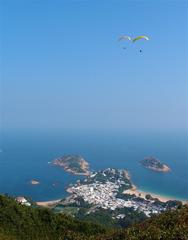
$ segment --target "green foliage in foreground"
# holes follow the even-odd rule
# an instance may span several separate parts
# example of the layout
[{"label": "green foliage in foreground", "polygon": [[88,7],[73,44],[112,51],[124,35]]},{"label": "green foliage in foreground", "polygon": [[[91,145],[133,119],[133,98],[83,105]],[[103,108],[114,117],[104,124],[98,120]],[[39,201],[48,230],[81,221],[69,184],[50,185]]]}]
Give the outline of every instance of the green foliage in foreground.
[{"label": "green foliage in foreground", "polygon": [[101,238],[96,238],[96,240],[188,240],[188,206],[185,206],[180,209],[174,210],[170,210],[166,212],[147,220],[139,224],[134,225],[128,229],[117,232],[112,233],[114,234],[109,234],[108,236],[104,236]]},{"label": "green foliage in foreground", "polygon": [[27,207],[19,204],[14,200],[8,197],[0,196],[0,239],[11,240],[32,240],[83,240],[90,239],[96,239],[93,237],[99,234],[107,232],[104,228],[98,225],[81,221],[76,220],[71,217],[65,215],[59,214],[55,214],[47,209]]},{"label": "green foliage in foreground", "polygon": [[128,228],[124,230],[107,230],[99,225],[81,221],[72,218],[61,214],[55,214],[48,209],[44,209],[22,206],[9,197],[0,196],[0,240],[188,240],[188,206],[186,206],[176,210],[166,212]]}]

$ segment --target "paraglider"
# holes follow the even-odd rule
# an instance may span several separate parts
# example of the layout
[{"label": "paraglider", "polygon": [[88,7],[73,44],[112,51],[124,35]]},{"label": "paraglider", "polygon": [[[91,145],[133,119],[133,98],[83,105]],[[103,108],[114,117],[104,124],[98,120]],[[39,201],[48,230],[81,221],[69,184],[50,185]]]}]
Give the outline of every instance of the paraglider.
[{"label": "paraglider", "polygon": [[130,36],[124,35],[122,37],[121,35],[118,39],[118,41],[124,40],[128,40],[133,42],[133,43],[139,40],[143,39],[148,41],[149,39],[149,37],[145,36],[138,36],[132,39]]},{"label": "paraglider", "polygon": [[[131,37],[130,36],[122,35],[124,36],[120,36],[118,39],[118,41],[120,41],[124,40],[125,42],[125,40],[132,41]],[[123,47],[124,50],[126,50],[126,47]]]},{"label": "paraglider", "polygon": [[[146,36],[138,36],[132,39],[132,41],[133,43],[139,40],[143,39],[148,41],[150,39]],[[140,54],[142,52],[141,48],[140,50]]]},{"label": "paraglider", "polygon": [[[118,39],[118,41],[127,40],[132,42],[133,43],[134,43],[139,40],[144,40],[148,41],[149,39],[149,37],[143,35],[135,37],[136,38],[131,38],[130,36],[124,35],[122,37],[121,35]],[[142,52],[141,48],[140,50],[140,54]],[[126,49],[126,47],[123,47],[123,49]]]},{"label": "paraglider", "polygon": [[146,36],[139,36],[132,39],[132,41],[133,43],[139,40],[143,39],[148,41],[150,39]]},{"label": "paraglider", "polygon": [[120,36],[118,39],[118,41],[124,40],[128,40],[131,41],[131,37],[123,35],[124,36]]}]

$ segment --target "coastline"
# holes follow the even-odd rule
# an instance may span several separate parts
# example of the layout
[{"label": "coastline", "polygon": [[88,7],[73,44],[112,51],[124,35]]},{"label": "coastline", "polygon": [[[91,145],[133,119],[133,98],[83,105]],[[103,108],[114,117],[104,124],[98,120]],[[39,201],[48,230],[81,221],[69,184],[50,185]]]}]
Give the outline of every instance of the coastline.
[{"label": "coastline", "polygon": [[45,207],[49,207],[54,205],[60,202],[62,199],[56,199],[58,200],[44,201],[40,201],[36,202],[37,207],[38,206]]},{"label": "coastline", "polygon": [[[149,194],[150,195],[154,198],[156,198],[160,201],[162,202],[166,202],[172,200],[176,200],[182,202],[182,204],[187,204],[188,206],[188,200],[180,199],[177,198],[172,196],[168,196],[143,190],[137,188],[136,185],[132,184],[132,188],[129,189],[124,191],[123,193],[132,195],[134,194],[138,197],[144,198],[145,200],[145,195]],[[36,202],[37,205],[43,207],[50,207],[55,205],[62,201],[63,198],[62,196],[62,199],[59,199],[47,201],[40,201]],[[67,188],[66,191],[70,194],[72,194],[72,192],[70,188]],[[130,179],[130,175],[128,175],[129,177]],[[128,171],[125,172],[128,173]]]},{"label": "coastline", "polygon": [[79,159],[80,160],[76,162],[79,164],[79,170],[83,170],[82,171],[78,171],[70,167],[70,165],[66,162],[62,162],[62,159],[60,158],[58,158],[53,161],[52,160],[52,165],[56,165],[55,166],[63,168],[64,170],[65,171],[71,174],[76,175],[84,176],[88,176],[92,173],[89,170],[89,163],[85,160],[83,158]]},{"label": "coastline", "polygon": [[133,195],[134,193],[137,197],[141,197],[145,199],[145,195],[149,194],[150,195],[154,198],[156,198],[160,200],[158,201],[165,202],[172,200],[175,200],[180,201],[184,204],[188,204],[188,200],[185,200],[179,199],[175,197],[167,196],[156,193],[155,193],[148,191],[144,191],[140,189],[138,189],[133,183],[133,187],[130,189],[124,191],[123,193]]},{"label": "coastline", "polygon": [[[180,199],[176,197],[163,195],[163,194],[151,192],[151,191],[144,190],[137,188],[137,186],[133,184],[131,180],[131,176],[128,170],[124,170],[124,173],[127,179],[131,182],[132,188],[128,189],[123,192],[125,194],[135,195],[138,197],[140,197],[146,199],[145,196],[147,195],[151,195],[151,197],[156,198],[160,201],[162,202],[166,202],[172,200],[176,200],[182,202],[182,204],[187,204],[188,206],[188,198],[187,200],[183,199]],[[59,203],[63,199],[59,199],[55,200],[45,201],[40,201],[36,202],[37,205],[43,207],[50,207],[55,205]],[[66,190],[69,194],[72,194],[71,188],[68,187]]]},{"label": "coastline", "polygon": [[[175,200],[183,202],[181,203],[183,204],[187,204],[188,206],[188,199],[181,199],[176,197],[164,195],[163,194],[155,193],[150,191],[146,191],[141,189],[138,189],[136,185],[132,183],[131,179],[131,176],[128,170],[124,170],[125,176],[126,176],[129,181],[130,179],[131,184],[132,184],[132,188],[129,189],[124,191],[123,193],[133,195],[134,193],[137,197],[141,197],[145,199],[145,196],[149,194],[151,197],[156,198],[160,201],[162,202],[166,202],[171,200]],[[170,167],[169,167],[166,165],[164,165],[164,169],[161,171],[166,172],[167,172],[171,171]],[[153,169],[149,168],[152,170],[155,170]]]},{"label": "coastline", "polygon": [[171,168],[166,165],[163,165],[163,168],[159,169],[161,168],[149,167],[151,166],[145,166],[145,168],[158,172],[162,172],[166,173],[171,171]]},{"label": "coastline", "polygon": [[[159,194],[150,192],[148,191],[144,191],[140,189],[139,189],[133,184],[131,185],[134,186],[130,189],[126,190],[122,193],[127,194],[133,195],[134,193],[137,197],[141,197],[145,199],[145,195],[149,194],[150,195],[154,198],[156,198],[160,200],[158,201],[164,202],[171,201],[169,200],[174,200],[181,201],[183,205],[184,204],[188,204],[188,200],[184,200],[176,198],[177,197],[172,197]],[[44,207],[49,207],[54,206],[54,205],[59,203],[63,199],[55,199],[57,200],[44,201],[40,201],[36,202],[37,206]],[[67,187],[66,191],[71,194],[73,192],[68,188]]]},{"label": "coastline", "polygon": [[[188,200],[184,200],[176,198],[177,197],[172,197],[163,195],[156,193],[155,193],[148,191],[144,191],[140,189],[139,189],[133,184],[132,183],[132,188],[124,191],[123,193],[132,195],[134,194],[138,197],[144,198],[145,200],[145,195],[149,194],[150,195],[154,198],[156,198],[160,200],[158,201],[165,202],[172,200],[176,200],[182,202],[182,204],[188,204]],[[55,199],[57,200],[43,201],[37,201],[36,204],[37,206],[44,207],[51,207],[57,204],[63,200],[61,199]],[[73,192],[68,188],[67,187],[66,191],[71,194]]]},{"label": "coastline", "polygon": [[81,176],[89,176],[90,174],[90,172],[88,171],[82,173],[74,171],[69,168],[64,168],[63,166],[64,171],[65,171],[71,174]]},{"label": "coastline", "polygon": [[171,170],[172,169],[168,166],[164,164],[163,167],[163,172],[170,172]]}]

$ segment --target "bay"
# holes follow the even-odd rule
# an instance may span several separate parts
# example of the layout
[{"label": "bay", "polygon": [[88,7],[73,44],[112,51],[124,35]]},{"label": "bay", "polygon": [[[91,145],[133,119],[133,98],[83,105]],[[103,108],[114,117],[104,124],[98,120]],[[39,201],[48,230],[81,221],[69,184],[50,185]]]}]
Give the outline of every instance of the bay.
[{"label": "bay", "polygon": [[[49,162],[60,156],[68,154],[81,154],[90,164],[91,170],[98,170],[110,167],[117,168],[127,169],[130,173],[133,183],[142,190],[151,192],[180,199],[188,199],[188,136],[186,132],[180,131],[163,132],[125,131],[87,131],[51,130],[47,131],[35,130],[31,131],[15,130],[4,132],[2,139],[0,158],[0,192],[15,196],[24,196],[32,198],[35,201],[43,201],[57,199],[61,198],[67,195],[65,188],[71,183],[74,183],[81,176],[74,176],[57,167],[52,166]],[[145,157],[150,155],[155,156],[170,167],[172,171],[168,173],[161,173],[152,171],[144,168],[139,162]],[[40,181],[40,185],[30,185],[30,179],[35,179]]]}]

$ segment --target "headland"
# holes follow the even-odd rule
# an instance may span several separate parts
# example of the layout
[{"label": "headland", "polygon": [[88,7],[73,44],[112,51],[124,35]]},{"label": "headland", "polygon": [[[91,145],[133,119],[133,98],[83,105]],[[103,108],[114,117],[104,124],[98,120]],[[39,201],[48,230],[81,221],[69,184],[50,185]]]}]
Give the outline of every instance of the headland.
[{"label": "headland", "polygon": [[178,206],[187,203],[184,201],[180,201],[174,198],[166,197],[148,192],[141,191],[133,184],[130,178],[130,175],[127,170],[116,169],[112,168],[107,168],[107,169],[94,172],[90,173],[85,179],[77,180],[76,184],[71,184],[67,189],[69,196],[61,200],[60,199],[53,201],[41,202],[37,202],[37,206],[47,207],[51,208],[58,212],[67,212],[73,214],[76,218],[83,214],[82,209],[86,217],[89,214],[97,214],[101,211],[105,211],[107,215],[116,219],[117,219],[125,215],[125,217],[128,211],[134,219],[134,213],[137,217],[142,215],[149,218],[153,214],[157,214],[169,209],[178,207]]}]

